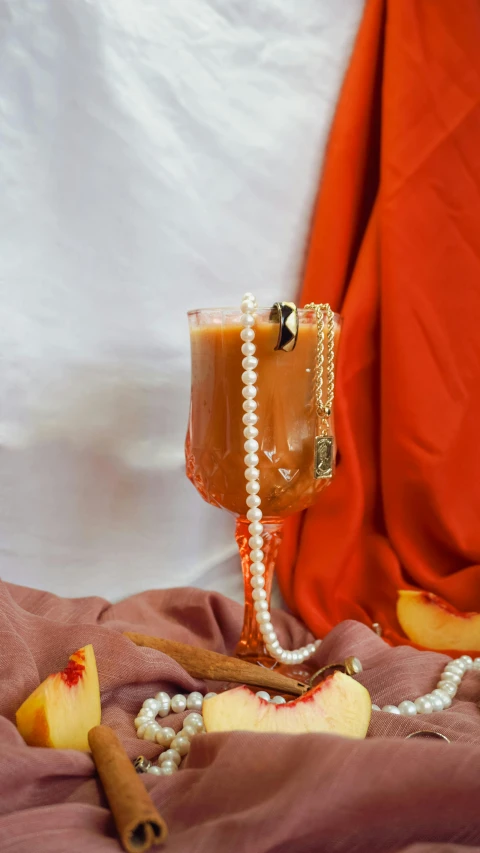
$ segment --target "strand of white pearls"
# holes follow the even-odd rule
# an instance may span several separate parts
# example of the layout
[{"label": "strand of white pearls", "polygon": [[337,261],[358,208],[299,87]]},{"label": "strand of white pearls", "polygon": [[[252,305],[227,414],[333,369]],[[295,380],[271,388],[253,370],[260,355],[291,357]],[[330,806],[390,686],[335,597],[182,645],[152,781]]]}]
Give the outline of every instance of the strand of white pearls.
[{"label": "strand of white pearls", "polygon": [[413,716],[420,714],[427,714],[449,708],[459,688],[462,678],[468,670],[475,670],[480,671],[480,657],[473,659],[466,654],[449,662],[445,667],[436,688],[432,692],[419,697],[413,701],[407,700],[401,702],[398,706],[390,704],[381,708],[373,703],[372,709],[398,715]]},{"label": "strand of white pearls", "polygon": [[[196,734],[205,732],[203,718],[201,714],[204,698],[201,693],[195,691],[186,696],[178,693],[171,698],[168,693],[161,691],[151,698],[145,700],[134,722],[138,738],[151,742],[155,742],[166,749],[159,757],[157,766],[153,764],[148,768],[147,772],[153,775],[171,775],[177,771],[183,757],[189,752],[191,738]],[[192,711],[184,718],[182,730],[177,733],[172,727],[162,726],[156,722],[156,717],[165,717],[171,713],[181,713],[186,710]],[[213,697],[216,693],[208,693],[205,698]]]},{"label": "strand of white pearls", "polygon": [[280,663],[289,664],[301,663],[314,654],[320,644],[320,640],[293,651],[284,650],[281,646],[271,620],[267,599],[264,576],[265,572],[263,544],[263,531],[258,462],[258,417],[256,413],[257,403],[255,399],[257,392],[256,388],[258,360],[255,356],[255,324],[257,307],[257,301],[251,293],[245,293],[241,306],[241,320],[242,330],[240,334],[242,342],[241,350],[244,357],[242,363],[243,402],[244,446],[245,454],[244,461],[246,466],[245,473],[248,510],[246,514],[249,523],[249,534],[251,584],[257,621],[269,654]]},{"label": "strand of white pearls", "polygon": [[[145,772],[154,775],[171,775],[178,771],[182,758],[189,753],[191,738],[197,734],[201,734],[205,732],[203,717],[201,713],[203,701],[217,695],[215,692],[209,692],[203,697],[201,693],[195,691],[186,696],[178,693],[171,698],[166,692],[162,691],[151,698],[145,700],[134,722],[137,738],[156,743],[165,749],[159,756],[156,764],[145,762],[148,766]],[[192,711],[184,718],[182,730],[177,733],[172,727],[162,726],[156,722],[156,717],[165,717],[171,713],[181,713],[186,710]],[[266,691],[258,691],[256,695],[260,698],[272,704],[283,704],[286,700],[280,696],[271,697]]]}]

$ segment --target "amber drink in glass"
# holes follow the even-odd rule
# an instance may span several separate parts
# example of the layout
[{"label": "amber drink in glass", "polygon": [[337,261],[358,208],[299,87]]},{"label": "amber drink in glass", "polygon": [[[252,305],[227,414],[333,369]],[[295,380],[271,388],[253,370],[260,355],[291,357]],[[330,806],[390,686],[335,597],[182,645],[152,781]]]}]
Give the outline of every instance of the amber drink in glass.
[{"label": "amber drink in glass", "polygon": [[[186,445],[187,476],[207,502],[236,515],[236,540],[240,551],[245,591],[245,609],[243,630],[236,652],[239,656],[271,666],[274,662],[266,649],[255,617],[250,580],[249,538],[246,501],[243,421],[242,366],[240,310],[231,309],[194,310],[188,313],[191,347],[191,399]],[[285,517],[309,507],[330,480],[314,478],[315,437],[319,434],[314,382],[317,347],[317,326],[315,312],[311,310],[298,310],[299,328],[296,346],[290,353],[275,349],[278,336],[278,322],[271,318],[271,309],[260,309],[256,312],[255,339],[257,367],[258,462],[264,544],[265,588],[269,602],[274,567]],[[334,314],[335,356],[338,352],[340,317]],[[334,421],[332,412],[330,423],[332,435]]]}]

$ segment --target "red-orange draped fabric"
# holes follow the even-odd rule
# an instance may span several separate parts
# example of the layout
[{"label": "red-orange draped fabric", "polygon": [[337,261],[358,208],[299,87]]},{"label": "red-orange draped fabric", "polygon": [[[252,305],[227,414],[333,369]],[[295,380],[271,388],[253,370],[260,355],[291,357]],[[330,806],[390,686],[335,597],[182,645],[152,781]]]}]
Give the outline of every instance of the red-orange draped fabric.
[{"label": "red-orange draped fabric", "polygon": [[380,623],[391,642],[406,642],[394,615],[398,588],[419,588],[434,592],[464,611],[480,610],[480,0],[368,0],[334,120],[313,221],[301,302],[327,301],[344,316],[335,401],[339,459],[335,480],[306,515],[288,522],[278,573],[285,600],[319,637],[345,617]]}]

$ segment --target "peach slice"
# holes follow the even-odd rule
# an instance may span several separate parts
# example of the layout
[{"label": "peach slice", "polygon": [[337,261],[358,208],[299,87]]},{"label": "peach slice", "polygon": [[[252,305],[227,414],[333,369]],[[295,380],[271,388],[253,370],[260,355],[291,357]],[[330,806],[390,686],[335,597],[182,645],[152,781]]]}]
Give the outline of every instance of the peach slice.
[{"label": "peach slice", "polygon": [[23,703],[16,714],[17,728],[27,743],[32,746],[66,748],[89,751],[88,731],[101,722],[101,709],[99,683],[95,657],[92,645],[88,645],[72,654],[64,671],[48,676]]},{"label": "peach slice", "polygon": [[397,604],[397,618],[405,634],[415,643],[429,649],[438,650],[480,651],[480,613],[459,611],[436,595],[423,591],[399,590]]},{"label": "peach slice", "polygon": [[369,725],[371,713],[371,699],[367,689],[342,672],[336,671],[306,694],[293,701],[278,705],[269,703],[244,686],[235,688],[204,701],[203,714],[206,732],[220,732],[237,730],[299,734],[310,732],[334,733],[354,738],[364,738]]}]

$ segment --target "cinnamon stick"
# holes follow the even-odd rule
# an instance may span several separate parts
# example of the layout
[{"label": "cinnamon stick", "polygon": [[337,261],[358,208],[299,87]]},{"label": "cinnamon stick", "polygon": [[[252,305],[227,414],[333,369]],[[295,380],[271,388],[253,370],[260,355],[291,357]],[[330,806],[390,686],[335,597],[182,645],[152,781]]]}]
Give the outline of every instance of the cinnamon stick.
[{"label": "cinnamon stick", "polygon": [[181,664],[186,671],[194,677],[207,680],[226,681],[251,685],[263,688],[268,688],[292,695],[302,695],[307,689],[306,685],[289,677],[237,658],[233,658],[211,651],[174,641],[149,636],[133,632],[125,632],[125,636],[137,645],[155,649],[166,654]]},{"label": "cinnamon stick", "polygon": [[112,729],[104,725],[99,725],[89,731],[88,738],[93,758],[114,818],[121,844],[128,853],[142,853],[149,850],[151,846],[163,843],[167,835],[166,824],[156,809],[140,777],[136,772],[123,747]]}]

